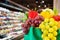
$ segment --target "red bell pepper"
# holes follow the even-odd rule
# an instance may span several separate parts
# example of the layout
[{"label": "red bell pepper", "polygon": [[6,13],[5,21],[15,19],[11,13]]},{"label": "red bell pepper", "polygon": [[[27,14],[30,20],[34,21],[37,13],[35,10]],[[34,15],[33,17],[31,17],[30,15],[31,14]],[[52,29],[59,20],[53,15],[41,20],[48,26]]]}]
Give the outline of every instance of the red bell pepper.
[{"label": "red bell pepper", "polygon": [[60,15],[57,15],[55,16],[52,17],[57,21],[60,21]]},{"label": "red bell pepper", "polygon": [[29,11],[28,18],[33,19],[37,16],[38,16],[38,12],[36,11]]}]

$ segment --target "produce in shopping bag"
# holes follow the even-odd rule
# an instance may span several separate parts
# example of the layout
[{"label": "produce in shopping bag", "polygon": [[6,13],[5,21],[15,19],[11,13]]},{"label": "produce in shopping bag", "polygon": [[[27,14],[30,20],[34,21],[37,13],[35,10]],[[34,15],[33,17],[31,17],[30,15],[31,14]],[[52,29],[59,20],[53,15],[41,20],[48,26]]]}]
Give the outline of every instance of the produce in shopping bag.
[{"label": "produce in shopping bag", "polygon": [[52,17],[57,21],[60,21],[60,15],[57,15],[55,16]]},{"label": "produce in shopping bag", "polygon": [[41,22],[45,20],[44,19],[43,17],[38,15],[33,21],[32,24],[35,24],[32,26],[37,27],[38,27]]},{"label": "produce in shopping bag", "polygon": [[56,21],[52,18],[48,19],[50,18],[47,18],[43,21],[45,22],[42,22],[39,26],[39,27],[43,33],[42,34],[42,39],[45,40],[56,40],[56,37],[58,33],[57,34],[58,26],[57,28],[58,22]]},{"label": "produce in shopping bag", "polygon": [[27,33],[30,27],[30,26],[39,27],[39,24],[45,19],[41,16],[38,16],[33,19],[27,19],[26,21],[22,26],[22,27],[24,31],[24,33]]},{"label": "produce in shopping bag", "polygon": [[38,15],[39,14],[35,11],[30,11],[28,15],[28,18],[22,26],[24,33],[28,33],[30,26],[37,27],[39,27],[39,25],[43,20],[44,22],[44,18],[42,16]]},{"label": "produce in shopping bag", "polygon": [[36,11],[31,10],[30,12],[29,10],[28,18],[33,19],[37,16],[38,16],[38,12]]},{"label": "produce in shopping bag", "polygon": [[44,10],[39,14],[41,15],[45,18],[52,18],[50,17],[54,16],[54,11],[51,9],[48,8]]},{"label": "produce in shopping bag", "polygon": [[[60,16],[59,15],[57,15],[57,12],[55,12],[57,10],[55,9],[54,11],[48,8],[42,11],[40,15],[36,11],[30,11],[28,15],[28,18],[24,24],[23,28],[25,35],[26,38],[30,38],[30,40],[33,40],[32,38],[34,37],[34,40],[40,40],[39,38],[39,36],[37,36],[39,34],[40,35],[41,40],[60,40],[60,31],[59,31],[59,28],[60,28],[60,22],[59,21],[60,21]],[[36,28],[40,28],[40,30],[43,32],[40,32],[41,33],[41,35],[37,32],[38,30],[37,31],[36,30],[34,31],[34,29],[36,29]],[[33,35],[32,35],[33,36],[31,39],[30,37],[27,37],[31,35],[28,33],[33,32]],[[33,30],[32,31],[30,30],[31,26],[33,27]],[[26,36],[27,34],[28,36]],[[28,35],[29,34],[29,35]],[[37,39],[36,39],[37,38]]]},{"label": "produce in shopping bag", "polygon": [[57,15],[53,16],[54,20],[56,20],[58,23],[58,28],[60,28],[60,15]]}]

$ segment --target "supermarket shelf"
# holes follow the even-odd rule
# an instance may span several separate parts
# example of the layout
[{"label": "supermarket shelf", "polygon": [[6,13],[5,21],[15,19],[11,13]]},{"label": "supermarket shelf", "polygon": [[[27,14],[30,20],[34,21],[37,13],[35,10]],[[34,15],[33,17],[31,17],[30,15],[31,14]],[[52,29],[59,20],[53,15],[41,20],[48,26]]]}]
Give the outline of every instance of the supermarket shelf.
[{"label": "supermarket shelf", "polygon": [[11,24],[13,25],[8,25],[0,26],[0,28],[5,28],[8,27],[6,28],[10,27],[11,28],[15,25]]},{"label": "supermarket shelf", "polygon": [[0,26],[0,28],[6,28],[7,27],[8,28],[19,27],[22,25],[19,23],[16,24],[9,24]]},{"label": "supermarket shelf", "polygon": [[7,18],[10,19],[20,19],[16,17],[0,17],[0,19],[4,19],[3,20]]},{"label": "supermarket shelf", "polygon": [[[5,11],[6,9],[5,8],[0,8],[1,10],[0,10],[0,36],[2,35],[2,36],[4,36],[3,39],[0,39],[0,40],[11,40],[11,39],[14,40],[17,39],[18,40],[17,38],[21,38],[21,34],[23,34],[23,31],[21,26],[22,23],[20,22],[21,21],[20,19],[22,15],[19,14],[25,14],[21,12],[13,12],[9,10],[9,12]],[[2,9],[4,9],[2,10]],[[7,35],[5,36],[5,35]],[[24,37],[22,36],[22,37]],[[8,9],[7,10],[8,10]],[[1,10],[2,10],[2,11]],[[4,11],[3,10],[4,10]],[[7,37],[6,37],[7,36]]]},{"label": "supermarket shelf", "polygon": [[18,35],[11,35],[16,32],[8,33],[10,34],[6,35],[8,36],[2,39],[0,39],[1,40],[18,40],[19,37],[19,39],[23,38],[23,34],[24,35],[22,31],[22,30],[15,33],[18,33]]},{"label": "supermarket shelf", "polygon": [[24,11],[22,9],[9,5],[8,5],[4,3],[0,3],[0,5],[4,6],[8,8],[14,9],[20,11]]}]

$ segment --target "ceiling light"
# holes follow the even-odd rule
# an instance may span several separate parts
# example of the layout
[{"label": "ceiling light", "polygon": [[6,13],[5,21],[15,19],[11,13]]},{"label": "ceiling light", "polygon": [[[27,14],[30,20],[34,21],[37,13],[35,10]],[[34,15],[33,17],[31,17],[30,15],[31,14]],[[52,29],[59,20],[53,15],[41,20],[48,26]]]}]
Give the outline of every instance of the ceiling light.
[{"label": "ceiling light", "polygon": [[29,7],[29,5],[26,6]]},{"label": "ceiling light", "polygon": [[38,1],[35,2],[38,3]]},{"label": "ceiling light", "polygon": [[42,7],[40,5],[37,7]]},{"label": "ceiling light", "polygon": [[46,7],[46,5],[43,6]]},{"label": "ceiling light", "polygon": [[43,3],[44,3],[44,1],[40,2]]}]

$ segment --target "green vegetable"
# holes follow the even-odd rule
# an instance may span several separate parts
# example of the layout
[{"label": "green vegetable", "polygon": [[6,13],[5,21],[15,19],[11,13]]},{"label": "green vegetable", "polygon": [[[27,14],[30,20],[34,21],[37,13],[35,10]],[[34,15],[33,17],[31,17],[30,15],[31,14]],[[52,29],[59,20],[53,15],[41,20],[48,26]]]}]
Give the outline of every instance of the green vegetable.
[{"label": "green vegetable", "polygon": [[58,11],[55,7],[53,10],[56,16],[57,14],[58,16]]}]

